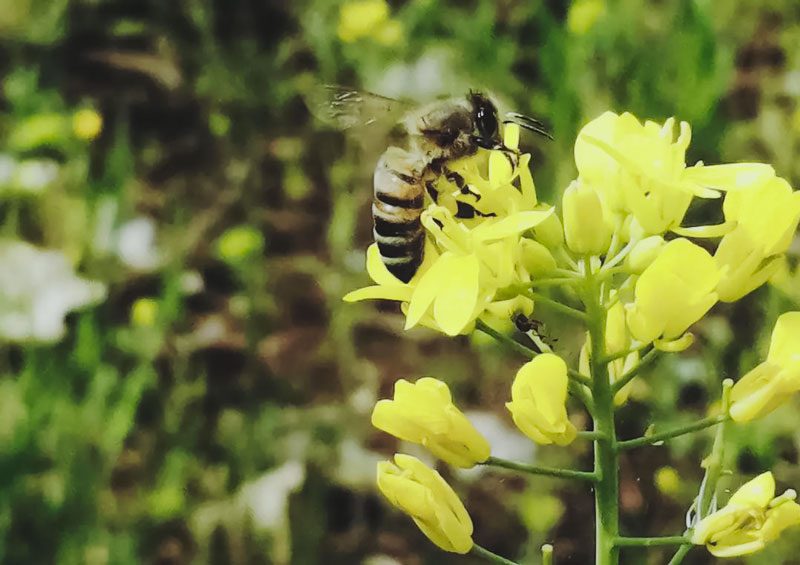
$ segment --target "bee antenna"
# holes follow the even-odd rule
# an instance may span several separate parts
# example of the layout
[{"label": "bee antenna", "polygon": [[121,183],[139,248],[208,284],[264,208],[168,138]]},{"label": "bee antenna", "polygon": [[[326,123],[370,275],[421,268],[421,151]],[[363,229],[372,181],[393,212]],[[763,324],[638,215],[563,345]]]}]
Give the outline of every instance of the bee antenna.
[{"label": "bee antenna", "polygon": [[505,115],[510,119],[504,120],[504,124],[514,123],[525,129],[546,137],[552,141],[554,138],[544,123],[534,118],[513,112],[510,112]]}]

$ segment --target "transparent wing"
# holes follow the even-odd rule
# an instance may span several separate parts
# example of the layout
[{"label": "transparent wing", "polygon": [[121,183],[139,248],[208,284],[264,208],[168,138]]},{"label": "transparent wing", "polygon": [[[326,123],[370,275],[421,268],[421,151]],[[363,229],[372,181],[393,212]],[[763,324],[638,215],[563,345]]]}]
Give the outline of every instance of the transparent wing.
[{"label": "transparent wing", "polygon": [[413,103],[394,99],[372,93],[359,91],[346,87],[335,85],[321,85],[312,89],[307,98],[308,106],[312,113],[323,122],[343,130],[364,128],[375,125],[382,125],[388,130],[407,113],[415,107]]}]

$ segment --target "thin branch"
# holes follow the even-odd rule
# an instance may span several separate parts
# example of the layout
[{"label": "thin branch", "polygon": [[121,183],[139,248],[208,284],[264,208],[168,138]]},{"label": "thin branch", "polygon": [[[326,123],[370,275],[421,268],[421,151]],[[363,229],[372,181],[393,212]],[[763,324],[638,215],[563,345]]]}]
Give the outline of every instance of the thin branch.
[{"label": "thin branch", "polygon": [[601,361],[603,363],[610,363],[619,359],[625,358],[629,356],[630,354],[641,351],[650,345],[649,343],[644,343],[639,346],[615,353],[609,354],[604,357]]},{"label": "thin branch", "polygon": [[705,429],[724,422],[730,418],[724,415],[720,415],[703,419],[686,426],[669,431],[624,441],[618,441],[616,445],[618,450],[623,450],[656,443],[669,439],[677,437]]},{"label": "thin branch", "polygon": [[691,545],[691,541],[687,538],[683,536],[670,536],[668,537],[618,537],[614,539],[614,544],[619,547],[647,547],[671,545]]},{"label": "thin branch", "polygon": [[591,388],[593,382],[589,378],[583,375],[574,369],[568,368],[568,377],[574,381],[578,383],[586,386]]},{"label": "thin branch", "polygon": [[469,552],[473,554],[484,558],[495,563],[506,565],[518,565],[516,562],[506,559],[482,547],[477,544],[473,543],[473,547]]},{"label": "thin branch", "polygon": [[684,545],[679,548],[675,554],[669,562],[668,565],[678,565],[682,563],[683,559],[689,552],[693,546],[691,545]]},{"label": "thin branch", "polygon": [[554,468],[523,464],[495,457],[490,457],[482,464],[510,469],[531,474],[570,479],[574,479],[592,482],[597,482],[597,477],[594,472],[576,471],[577,470]]},{"label": "thin branch", "polygon": [[582,311],[564,304],[555,300],[530,290],[527,295],[535,301],[537,301],[546,304],[559,312],[582,320],[586,320],[586,314]]},{"label": "thin branch", "polygon": [[476,329],[477,329],[489,335],[499,342],[529,358],[533,358],[540,353],[518,342],[509,336],[495,330],[478,318],[476,321]]},{"label": "thin branch", "polygon": [[606,435],[596,431],[577,431],[577,437],[582,439],[593,440],[603,440],[608,439]]},{"label": "thin branch", "polygon": [[648,353],[643,356],[639,363],[624,375],[620,379],[613,383],[611,387],[613,392],[616,393],[641,372],[642,370],[651,365],[657,360],[661,352],[657,349],[653,348]]}]

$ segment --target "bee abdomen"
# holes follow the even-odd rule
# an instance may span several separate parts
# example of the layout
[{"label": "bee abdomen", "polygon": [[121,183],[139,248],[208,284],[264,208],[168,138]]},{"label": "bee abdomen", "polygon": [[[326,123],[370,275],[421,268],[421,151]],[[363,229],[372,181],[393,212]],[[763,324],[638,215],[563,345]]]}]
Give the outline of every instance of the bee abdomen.
[{"label": "bee abdomen", "polygon": [[424,204],[424,191],[422,173],[425,164],[411,154],[398,148],[389,148],[380,159],[374,173],[374,199],[372,208],[374,223],[373,233],[382,261],[393,275],[404,282],[410,281],[422,262],[425,239],[425,233],[419,220]]}]

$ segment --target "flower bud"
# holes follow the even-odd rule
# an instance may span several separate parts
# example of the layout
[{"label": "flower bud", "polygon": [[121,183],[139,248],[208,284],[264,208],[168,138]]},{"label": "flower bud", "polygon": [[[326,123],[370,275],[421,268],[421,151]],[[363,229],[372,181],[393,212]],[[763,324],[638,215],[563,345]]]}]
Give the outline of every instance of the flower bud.
[{"label": "flower bud", "polygon": [[635,245],[626,259],[627,267],[634,273],[640,274],[656,259],[662,250],[666,243],[661,236],[650,236],[640,241]]},{"label": "flower bud", "polygon": [[452,404],[450,392],[445,383],[434,378],[424,377],[413,383],[401,379],[395,383],[394,400],[382,400],[377,403],[372,413],[372,422],[374,426],[403,440],[423,445],[439,458],[453,465],[468,468],[486,460],[490,454],[489,442],[470,424],[465,415]]},{"label": "flower bud", "polygon": [[607,251],[611,240],[613,229],[604,218],[602,203],[598,193],[590,186],[579,180],[571,183],[564,193],[562,201],[562,209],[565,238],[568,246],[574,253],[584,255],[599,255]]},{"label": "flower bud", "polygon": [[565,405],[568,385],[567,366],[561,358],[554,354],[540,354],[522,367],[516,375],[511,391],[512,401],[506,404],[516,425],[523,433],[536,442],[545,445],[553,443],[560,445],[566,445],[572,442],[577,434],[576,428],[568,419]]},{"label": "flower bud", "polygon": [[533,278],[546,275],[556,270],[557,264],[555,259],[547,248],[537,241],[523,237],[520,241],[522,265]]},{"label": "flower bud", "polygon": [[395,454],[394,463],[387,461],[378,463],[377,485],[382,494],[396,507],[409,514],[425,535],[438,546],[447,551],[464,554],[470,551],[473,545],[472,537],[473,527],[470,517],[459,498],[438,472],[425,466],[421,461],[409,455]]}]

